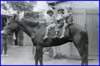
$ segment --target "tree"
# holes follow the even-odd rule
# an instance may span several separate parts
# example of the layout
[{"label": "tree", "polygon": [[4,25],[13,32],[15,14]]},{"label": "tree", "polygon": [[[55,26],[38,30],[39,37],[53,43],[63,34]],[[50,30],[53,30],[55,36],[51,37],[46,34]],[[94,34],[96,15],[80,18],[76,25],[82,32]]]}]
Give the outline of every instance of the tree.
[{"label": "tree", "polygon": [[16,1],[12,1],[10,2],[9,2],[12,7],[14,10],[23,11],[31,11],[33,8],[33,4],[28,2],[28,3],[24,1],[20,2]]}]

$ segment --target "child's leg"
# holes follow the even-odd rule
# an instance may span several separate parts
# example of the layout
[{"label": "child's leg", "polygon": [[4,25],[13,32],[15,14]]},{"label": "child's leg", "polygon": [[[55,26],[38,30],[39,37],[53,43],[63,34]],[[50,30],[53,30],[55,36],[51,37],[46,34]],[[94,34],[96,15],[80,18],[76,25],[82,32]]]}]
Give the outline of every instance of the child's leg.
[{"label": "child's leg", "polygon": [[66,24],[65,22],[64,24],[61,36],[59,37],[61,38],[65,37],[64,36],[66,26],[68,26],[67,22]]},{"label": "child's leg", "polygon": [[57,37],[59,29],[58,30],[58,26],[55,27],[56,35],[55,37]]},{"label": "child's leg", "polygon": [[55,24],[50,24],[52,25],[47,26],[44,38],[45,40],[48,36],[48,33],[49,29],[55,26]]},{"label": "child's leg", "polygon": [[50,26],[48,26],[47,28],[46,26],[46,30],[45,34],[44,39],[48,37],[48,32],[50,28]]}]

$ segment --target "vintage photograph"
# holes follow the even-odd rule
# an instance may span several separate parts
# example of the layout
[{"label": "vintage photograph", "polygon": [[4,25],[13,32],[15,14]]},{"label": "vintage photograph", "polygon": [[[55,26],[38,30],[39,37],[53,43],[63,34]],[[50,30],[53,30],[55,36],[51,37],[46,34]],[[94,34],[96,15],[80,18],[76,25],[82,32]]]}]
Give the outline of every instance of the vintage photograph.
[{"label": "vintage photograph", "polygon": [[99,34],[99,2],[97,1],[62,1],[64,2],[58,1],[1,1],[1,24],[2,22],[1,38],[2,42],[1,43],[1,64],[4,65],[98,65],[99,63],[99,40],[98,42]]}]

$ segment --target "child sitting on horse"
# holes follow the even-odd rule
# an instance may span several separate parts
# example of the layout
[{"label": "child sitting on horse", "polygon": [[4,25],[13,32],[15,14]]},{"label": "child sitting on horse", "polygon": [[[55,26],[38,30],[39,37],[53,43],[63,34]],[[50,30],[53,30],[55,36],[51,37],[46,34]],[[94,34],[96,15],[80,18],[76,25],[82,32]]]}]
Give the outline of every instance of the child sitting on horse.
[{"label": "child sitting on horse", "polygon": [[53,10],[48,10],[47,13],[46,19],[47,25],[45,34],[44,38],[45,40],[48,36],[48,32],[50,28],[51,30],[51,28],[56,26],[55,20],[55,16]]},{"label": "child sitting on horse", "polygon": [[[66,15],[64,9],[59,9],[57,13],[59,14],[57,14],[57,18],[56,18],[58,23],[57,24],[58,24],[57,27],[58,28],[60,24],[59,23],[63,23],[62,33],[60,37],[61,38],[65,37],[64,36],[66,26],[67,28],[69,24],[72,24],[72,14],[71,10],[73,9],[70,8],[68,9]],[[57,34],[59,32],[59,28],[56,32]]]},{"label": "child sitting on horse", "polygon": [[65,26],[66,28],[67,24],[65,20],[65,14],[64,9],[58,9],[57,14],[56,21],[57,19],[57,26],[58,30],[57,28],[56,33],[57,35],[59,31],[59,28],[58,27],[62,24],[63,24],[63,28],[62,33],[60,37],[61,38],[65,37],[64,36],[65,30]]},{"label": "child sitting on horse", "polygon": [[68,12],[68,16],[66,17],[66,21],[69,25],[73,23],[73,19],[72,12],[72,8],[70,6],[67,11]]}]

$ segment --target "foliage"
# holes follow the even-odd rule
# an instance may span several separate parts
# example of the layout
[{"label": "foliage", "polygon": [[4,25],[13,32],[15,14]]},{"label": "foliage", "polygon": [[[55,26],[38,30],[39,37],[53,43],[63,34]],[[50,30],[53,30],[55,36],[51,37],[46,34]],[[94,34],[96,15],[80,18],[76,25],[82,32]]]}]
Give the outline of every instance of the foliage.
[{"label": "foliage", "polygon": [[12,7],[14,10],[23,11],[29,11],[33,9],[33,4],[31,3],[24,2],[12,1],[13,2],[8,2]]}]

